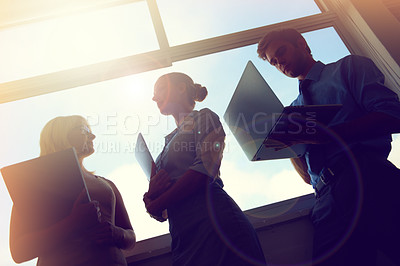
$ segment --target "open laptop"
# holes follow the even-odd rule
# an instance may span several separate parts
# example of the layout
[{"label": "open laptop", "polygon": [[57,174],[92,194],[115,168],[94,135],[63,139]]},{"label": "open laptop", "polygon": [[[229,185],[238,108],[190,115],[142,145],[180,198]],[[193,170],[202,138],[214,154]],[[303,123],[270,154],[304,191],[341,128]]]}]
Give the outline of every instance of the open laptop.
[{"label": "open laptop", "polygon": [[150,181],[152,170],[153,165],[155,165],[154,161],[146,143],[141,133],[139,133],[137,139],[135,150],[135,156],[137,160],[145,174],[148,180]]},{"label": "open laptop", "polygon": [[[288,147],[270,137],[271,135],[284,131],[288,132],[288,124],[296,125],[296,119],[306,119],[310,125],[315,126],[322,124],[327,124],[336,114],[342,105],[324,105],[290,106],[285,108],[251,61],[249,61],[246,66],[234,93],[224,115],[224,119],[240,145],[249,160],[253,161],[275,159],[299,157],[305,153],[306,148],[306,144],[298,144]],[[299,128],[297,129],[306,130],[306,128]]]},{"label": "open laptop", "polygon": [[1,173],[15,208],[27,223],[28,230],[36,230],[47,227],[68,216],[69,215],[75,201],[84,189],[89,203],[90,198],[74,148],[65,150],[22,162],[1,168]]}]

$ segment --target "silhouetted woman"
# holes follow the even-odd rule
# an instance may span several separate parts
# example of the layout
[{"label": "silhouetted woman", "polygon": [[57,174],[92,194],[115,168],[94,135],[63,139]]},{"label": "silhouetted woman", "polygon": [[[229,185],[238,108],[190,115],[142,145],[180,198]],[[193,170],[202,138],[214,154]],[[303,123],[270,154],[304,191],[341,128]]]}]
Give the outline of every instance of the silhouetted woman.
[{"label": "silhouetted woman", "polygon": [[75,265],[118,266],[127,265],[122,249],[131,249],[135,244],[136,238],[121,196],[115,185],[109,180],[93,174],[85,169],[82,164],[83,159],[93,153],[93,140],[95,136],[91,131],[86,120],[80,116],[55,117],[46,124],[41,133],[40,142],[41,156],[73,147],[75,148],[84,174],[84,178],[92,201],[88,203],[84,198],[84,192],[76,200],[70,215],[50,227],[34,232],[27,230],[26,221],[22,213],[18,213],[18,208],[13,206],[10,224],[10,247],[12,256],[15,262],[21,263],[38,257],[37,265],[44,266],[67,266]]},{"label": "silhouetted woman", "polygon": [[175,119],[177,127],[174,131],[165,137],[165,145],[163,150],[156,160],[156,166],[157,174],[152,177],[148,191],[144,196],[144,201],[148,212],[159,221],[163,215],[163,211],[167,210],[170,232],[172,239],[172,255],[173,265],[201,266],[208,265],[214,266],[219,265],[265,265],[265,259],[255,231],[248,219],[233,200],[223,189],[223,185],[219,172],[224,146],[225,133],[217,115],[207,108],[198,111],[194,110],[195,102],[204,100],[207,95],[206,87],[194,83],[190,77],[182,73],[170,73],[160,77],[155,84],[153,100],[157,103],[161,113],[165,115],[172,115]]}]

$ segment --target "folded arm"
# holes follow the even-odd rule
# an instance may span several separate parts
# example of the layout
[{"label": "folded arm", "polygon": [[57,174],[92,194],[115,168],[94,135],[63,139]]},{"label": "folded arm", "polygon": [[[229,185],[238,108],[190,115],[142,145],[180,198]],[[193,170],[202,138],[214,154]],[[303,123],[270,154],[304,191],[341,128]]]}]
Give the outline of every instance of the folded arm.
[{"label": "folded arm", "polygon": [[149,213],[153,215],[161,216],[161,212],[176,203],[183,200],[192,194],[200,190],[204,190],[209,183],[210,179],[207,175],[201,173],[193,170],[188,170],[180,177],[176,183],[158,197],[154,199],[148,198],[146,193],[144,199],[146,204],[146,208]]},{"label": "folded arm", "polygon": [[127,250],[127,249],[131,249],[135,246],[136,240],[136,236],[133,229],[126,209],[124,204],[123,199],[119,191],[115,185],[110,181],[109,181],[116,197],[115,223],[116,228],[116,232],[114,241],[119,248]]}]

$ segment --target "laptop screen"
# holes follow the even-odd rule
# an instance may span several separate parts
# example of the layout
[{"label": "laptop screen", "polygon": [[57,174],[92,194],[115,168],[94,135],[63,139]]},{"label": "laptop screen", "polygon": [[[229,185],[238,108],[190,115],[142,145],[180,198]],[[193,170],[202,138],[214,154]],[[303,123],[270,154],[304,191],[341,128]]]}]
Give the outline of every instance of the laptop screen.
[{"label": "laptop screen", "polygon": [[33,230],[46,227],[56,222],[69,215],[75,201],[83,190],[86,190],[89,202],[90,198],[74,148],[65,150],[46,155],[2,168],[1,172],[5,183],[15,207],[23,217],[29,221],[28,227]]},{"label": "laptop screen", "polygon": [[154,164],[154,160],[153,159],[146,143],[141,133],[139,133],[137,139],[135,150],[135,156],[137,160],[145,174],[148,180],[150,180],[151,176],[152,168]]},{"label": "laptop screen", "polygon": [[240,145],[248,158],[252,160],[259,148],[263,143],[266,137],[273,127],[276,121],[283,110],[284,106],[277,97],[251,61],[248,61],[246,66],[237,86],[224,115],[224,119]]}]

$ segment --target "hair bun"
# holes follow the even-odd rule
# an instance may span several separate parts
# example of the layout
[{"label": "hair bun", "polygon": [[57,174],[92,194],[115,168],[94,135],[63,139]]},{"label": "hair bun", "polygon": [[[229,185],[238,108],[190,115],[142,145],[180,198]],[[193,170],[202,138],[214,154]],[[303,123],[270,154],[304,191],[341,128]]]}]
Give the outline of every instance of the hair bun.
[{"label": "hair bun", "polygon": [[202,102],[206,97],[208,94],[207,88],[199,84],[195,83],[194,86],[195,93],[194,100],[198,102]]}]

